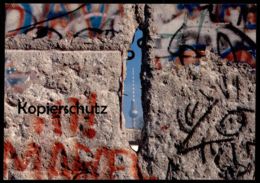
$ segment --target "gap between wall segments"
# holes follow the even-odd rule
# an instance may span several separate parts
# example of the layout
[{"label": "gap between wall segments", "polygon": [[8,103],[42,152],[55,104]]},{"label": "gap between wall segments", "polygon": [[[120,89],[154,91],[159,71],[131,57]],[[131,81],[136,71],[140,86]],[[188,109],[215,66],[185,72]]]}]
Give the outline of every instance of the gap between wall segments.
[{"label": "gap between wall segments", "polygon": [[123,103],[123,93],[124,81],[123,83],[124,79],[123,81],[124,71],[124,62],[123,55],[123,51],[121,51],[121,76],[119,80],[120,87],[118,92],[121,92],[117,94],[119,95],[120,111],[119,110],[120,114],[120,128],[122,131],[122,111],[123,113],[122,109],[123,105],[122,107]]}]

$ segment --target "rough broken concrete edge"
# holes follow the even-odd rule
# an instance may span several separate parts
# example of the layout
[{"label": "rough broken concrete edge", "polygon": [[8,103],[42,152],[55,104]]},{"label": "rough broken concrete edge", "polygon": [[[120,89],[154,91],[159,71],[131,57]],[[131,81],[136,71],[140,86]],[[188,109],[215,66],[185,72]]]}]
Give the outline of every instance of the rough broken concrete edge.
[{"label": "rough broken concrete edge", "polygon": [[[118,91],[120,103],[120,128],[122,131],[122,133],[126,140],[127,136],[127,129],[125,126],[125,120],[123,110],[124,84],[127,74],[127,66],[126,68],[127,59],[123,59],[122,61],[121,72],[122,70],[121,77],[120,88]],[[135,26],[135,30],[138,28],[142,30],[142,23],[143,25],[145,15],[144,14],[144,5],[146,4],[133,4],[134,15],[134,19],[136,24]],[[141,171],[137,163],[138,176],[142,178],[142,177]],[[126,58],[127,56],[127,52],[121,51],[121,54],[125,54],[126,57],[122,56],[122,58]],[[128,144],[130,149],[132,149],[128,141],[127,142]],[[128,45],[131,46],[131,43]],[[133,37],[134,39],[134,34]]]},{"label": "rough broken concrete edge", "polygon": [[[85,54],[86,56],[90,56],[92,59],[92,55],[103,54],[112,56],[111,59],[115,62],[111,62],[120,65],[120,61],[122,64],[121,56],[122,58],[122,53],[119,51],[113,51],[115,50],[102,52],[103,51],[91,51],[87,50],[85,51],[77,51],[77,55],[80,54]],[[36,50],[15,50],[5,49],[5,54],[6,54],[10,55],[15,54],[18,60],[22,58],[18,56],[28,55],[33,56],[30,54],[36,54],[40,51]],[[114,82],[115,82],[119,83],[116,88],[118,89],[116,90],[107,90],[108,92],[112,91],[115,95],[116,99],[114,100],[118,102],[118,105],[115,105],[118,111],[120,102],[119,97],[119,93],[120,89],[119,87],[122,73],[119,67],[118,69],[116,69],[118,74],[113,78]],[[67,54],[72,54],[76,51],[65,51],[49,50],[41,50],[41,55],[46,55],[47,58],[51,59],[52,55],[56,55],[58,54],[62,55]],[[113,127],[112,125],[113,130],[116,129],[116,132],[120,132],[119,136],[112,136],[111,141],[115,140],[117,138],[123,141],[123,143],[127,142],[127,139],[121,138],[122,130],[121,131],[119,130],[120,118],[120,113],[116,113],[119,115],[114,119],[115,121]],[[9,90],[5,91],[6,94],[4,99],[6,104],[11,107],[15,106],[9,103],[11,102],[8,102],[9,97],[8,93],[12,93],[13,96],[13,90]],[[69,97],[67,96],[73,96],[72,93],[67,93],[70,95],[59,93],[58,91],[58,94],[62,94],[65,98],[59,98],[59,100],[63,100],[67,98]],[[28,67],[27,67],[21,72],[27,72]],[[39,72],[45,76],[43,77],[47,77],[46,73],[45,73]],[[18,95],[23,97],[25,96],[21,93]],[[17,70],[20,71],[22,66],[20,64],[20,69]],[[84,97],[89,95],[84,93]],[[85,78],[81,78],[82,80],[87,79]],[[96,93],[99,90],[95,90]],[[6,112],[5,110],[5,116],[6,114],[7,110]],[[89,90],[90,92],[93,90]],[[7,58],[9,58],[8,55]]]},{"label": "rough broken concrete edge", "polygon": [[15,36],[5,38],[5,48],[8,49],[36,50],[49,50],[51,49],[72,51],[77,50],[119,50],[123,51],[128,49],[130,44],[131,44],[132,38],[131,34],[126,34],[129,36],[125,36],[125,32],[129,32],[132,25],[136,26],[136,22],[134,18],[130,17],[135,17],[134,12],[135,14],[135,8],[134,4],[124,4],[124,15],[121,20],[119,24],[119,33],[112,38],[109,36],[104,36],[97,38],[73,38],[69,39],[65,38],[61,39],[50,39],[47,37],[36,39],[32,39],[34,38],[23,34],[19,34]]},{"label": "rough broken concrete edge", "polygon": [[142,92],[142,103],[144,118],[144,126],[142,130],[142,138],[141,142],[146,136],[146,127],[149,121],[149,116],[145,115],[148,113],[149,109],[150,102],[149,99],[149,89],[151,87],[150,78],[152,78],[152,70],[153,70],[151,62],[153,57],[152,54],[152,50],[154,43],[151,35],[154,33],[152,33],[153,28],[152,19],[152,10],[150,5],[146,4],[144,7],[144,14],[145,16],[141,28],[143,32],[143,36],[142,55],[141,76],[141,85],[143,89]]},{"label": "rough broken concrete edge", "polygon": [[[144,16],[143,21],[140,25],[140,28],[143,32],[142,58],[141,71],[140,76],[141,74],[141,83],[142,91],[141,96],[143,112],[144,125],[141,131],[141,137],[137,154],[138,156],[142,156],[145,160],[146,159],[145,154],[142,154],[143,149],[148,149],[145,147],[147,143],[146,142],[148,139],[149,132],[147,131],[149,124],[150,119],[149,112],[151,103],[150,98],[151,100],[150,93],[151,84],[152,72],[153,68],[152,67],[153,51],[152,51],[154,44],[154,42],[152,36],[154,33],[153,21],[152,16],[152,10],[153,12],[151,5],[147,4],[145,4],[143,8]],[[147,172],[151,174],[152,174],[151,170],[149,170],[150,165],[148,164],[145,171],[143,169],[143,172]],[[139,163],[141,162],[138,162],[138,166],[140,166]]]},{"label": "rough broken concrete edge", "polygon": [[[89,51],[120,51],[122,56],[121,74],[120,83],[120,89],[118,90],[118,94],[120,106],[120,123],[121,129],[123,134],[125,134],[125,129],[122,123],[123,114],[122,105],[123,101],[124,81],[126,77],[126,65],[127,51],[131,44],[131,40],[127,42],[114,41],[113,39],[108,39],[104,38],[98,39],[88,39],[76,38],[72,40],[68,40],[64,39],[60,40],[50,40],[46,38],[35,40],[25,35],[18,35],[18,36],[5,39],[5,49],[14,50],[53,50],[74,51],[78,51],[82,50]],[[151,15],[151,11],[149,5],[145,4],[135,4],[131,6],[134,11],[134,18],[135,28],[139,27],[143,32],[144,37],[142,51],[142,60],[141,71],[140,75],[141,77],[147,72],[149,77],[151,77],[150,59],[150,55],[152,47],[151,45],[152,39],[150,36],[151,28],[149,27],[151,23],[150,17]],[[150,101],[145,101],[146,92],[142,90],[142,106],[145,110],[149,105],[146,103]],[[146,80],[141,79],[141,83],[142,87],[149,88],[149,80],[145,81]],[[138,163],[137,164],[138,176],[142,179],[144,177]],[[145,122],[150,120],[145,118],[144,121]],[[33,41],[33,45],[31,44]]]},{"label": "rough broken concrete edge", "polygon": [[[141,132],[141,137],[139,145],[139,149],[137,155],[142,157],[142,158],[147,160],[146,170],[142,170],[143,172],[147,171],[151,175],[153,174],[151,169],[152,163],[147,155],[142,152],[147,152],[148,148],[146,144],[149,139],[150,134],[149,129],[149,123],[153,117],[150,114],[151,98],[151,94],[150,92],[152,88],[152,84],[151,82],[153,77],[156,72],[153,72],[156,70],[154,64],[153,66],[154,53],[153,49],[155,44],[154,39],[156,37],[155,26],[156,22],[154,22],[152,14],[153,10],[153,6],[150,4],[145,4],[143,11],[144,11],[144,18],[140,24],[140,28],[143,32],[142,58],[141,73],[142,98],[142,105],[143,111],[144,125]],[[256,69],[250,67],[250,65],[243,63],[227,63],[225,59],[221,59],[219,56],[212,52],[210,52],[211,57],[213,57],[216,61],[221,63],[226,62],[226,64],[230,64],[239,69],[245,67],[251,71]],[[187,65],[182,68],[190,67],[190,65]],[[168,69],[170,68],[165,68]]]},{"label": "rough broken concrete edge", "polygon": [[[23,52],[23,53],[26,52],[38,52],[38,50],[7,50],[6,48],[5,52],[13,53],[20,52],[20,53]],[[109,53],[116,53],[118,59],[119,57],[120,59],[120,53],[121,52],[117,51],[111,50],[113,51],[105,51],[106,54],[106,52]],[[133,166],[138,173],[138,178],[137,176],[138,180],[140,177],[140,173],[141,171],[137,165],[135,163],[135,166]],[[55,50],[41,50],[41,52],[45,52],[46,53],[51,52],[55,52],[53,53],[58,52]],[[78,51],[76,52],[92,53],[99,52],[101,51]],[[113,148],[117,148],[116,146],[108,145],[107,147],[108,149]],[[130,147],[128,147],[129,152],[130,151],[132,150],[132,153],[135,153]],[[115,135],[117,134],[114,134],[116,140],[118,140],[120,139],[116,139],[119,137]],[[122,139],[119,140],[125,140],[126,142],[123,143],[127,144],[128,140],[127,142],[123,137]],[[59,51],[60,54],[60,52],[62,53],[66,53],[66,51]],[[40,144],[39,141],[34,141],[38,144]],[[26,170],[25,173],[23,170],[22,174],[26,174]],[[118,78],[119,75],[116,77],[118,81],[119,76]],[[5,180],[9,180],[9,178],[5,178]],[[93,147],[89,146],[87,147],[91,148]],[[122,148],[122,146],[118,146],[120,147],[118,148]],[[94,148],[98,149],[94,146],[93,148]],[[123,146],[125,148],[126,145]],[[22,152],[21,155],[23,155]],[[30,171],[31,170],[27,171],[30,172]],[[18,148],[17,150],[19,151]],[[131,176],[131,171],[130,174]],[[119,89],[118,91],[120,91]],[[24,152],[26,152],[25,150]],[[35,178],[34,180],[36,180]],[[45,180],[47,180],[46,178]],[[18,59],[19,61],[19,58]],[[20,154],[19,155],[20,157]]]},{"label": "rough broken concrete edge", "polygon": [[[24,35],[19,35],[12,37],[5,38],[5,49],[14,50],[51,50],[74,51],[79,51],[83,50],[90,51],[120,51],[122,58],[121,73],[121,77],[119,81],[120,85],[120,90],[119,88],[118,94],[120,106],[120,120],[119,118],[120,125],[120,129],[124,131],[123,124],[122,107],[123,99],[124,81],[126,77],[126,67],[127,51],[131,44],[134,32],[127,37],[125,37],[123,33],[127,31],[129,32],[129,26],[131,25],[137,28],[140,21],[143,21],[140,19],[142,12],[137,8],[143,5],[129,4],[124,4],[125,10],[127,16],[123,16],[121,24],[124,25],[129,25],[127,26],[121,26],[123,29],[119,30],[120,34],[111,39],[107,37],[96,38],[92,39],[88,38],[85,39],[81,38],[77,38],[69,40],[65,38],[60,40],[58,39],[48,39],[47,37],[39,39],[34,39],[31,37]],[[132,19],[129,19],[129,16],[133,17]],[[131,21],[129,24],[129,20]]]}]

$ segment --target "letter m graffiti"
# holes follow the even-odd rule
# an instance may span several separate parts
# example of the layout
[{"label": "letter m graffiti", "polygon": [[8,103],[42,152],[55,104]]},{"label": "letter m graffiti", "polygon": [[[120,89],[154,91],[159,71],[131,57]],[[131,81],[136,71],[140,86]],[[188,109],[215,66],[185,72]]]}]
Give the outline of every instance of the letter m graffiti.
[{"label": "letter m graffiti", "polygon": [[[8,168],[16,171],[25,171],[25,170],[33,172],[35,180],[36,179],[41,179],[41,171],[40,173],[41,166],[41,162],[40,153],[41,149],[37,144],[33,143],[28,144],[27,148],[22,155],[22,153],[17,154],[17,152],[15,148],[10,141],[5,141],[4,144],[4,178],[6,179],[10,179],[8,175],[9,171],[8,172]],[[29,169],[28,166],[31,161],[30,171]]]}]

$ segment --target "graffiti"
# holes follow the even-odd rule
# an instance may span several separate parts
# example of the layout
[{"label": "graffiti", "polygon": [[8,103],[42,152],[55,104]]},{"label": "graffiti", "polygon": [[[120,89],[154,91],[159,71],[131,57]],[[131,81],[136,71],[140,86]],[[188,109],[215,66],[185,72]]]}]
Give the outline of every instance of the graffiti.
[{"label": "graffiti", "polygon": [[[61,116],[60,111],[56,109],[52,114],[52,118],[51,118],[53,126],[54,126],[54,131],[57,135],[61,136],[62,134],[61,128],[61,124],[60,120]],[[57,105],[60,106],[62,102],[62,101],[58,100],[60,101],[53,102]]]},{"label": "graffiti", "polygon": [[[73,179],[77,180],[84,179],[116,179],[117,173],[120,171],[127,172],[127,175],[135,179],[153,179],[156,177],[150,177],[143,174],[138,166],[138,161],[136,153],[131,150],[122,148],[120,149],[103,146],[99,146],[90,149],[87,145],[83,144],[75,139],[71,154],[68,150],[68,146],[56,139],[50,142],[51,144],[48,145],[49,149],[42,147],[35,142],[31,142],[25,146],[24,150],[16,149],[13,143],[7,139],[5,139],[4,146],[4,177],[9,180],[12,175],[7,167],[12,167],[12,171],[28,172],[31,178],[38,179]],[[96,130],[94,129],[95,113],[86,114],[71,113],[69,117],[68,116],[69,123],[68,127],[72,135],[79,135],[78,128],[82,135],[90,140],[96,137]],[[64,116],[64,112],[58,107],[54,111],[53,109],[50,119],[54,135],[60,137],[63,133],[65,126],[62,126],[62,116]],[[58,100],[51,103],[57,106],[68,103],[74,105],[81,103],[83,101],[87,101],[92,106],[96,105],[97,95],[95,92],[91,92],[86,98],[81,98],[69,97],[66,101]],[[27,119],[32,121],[33,132],[37,135],[44,135],[44,131],[47,125],[48,120],[43,117],[29,115]],[[50,151],[50,156],[46,157],[45,151]],[[86,153],[87,157],[81,155]],[[48,158],[47,165],[45,165],[46,161]]]},{"label": "graffiti", "polygon": [[[32,169],[31,171],[35,174],[33,178],[41,179],[42,175],[47,172],[48,179],[52,179],[58,176],[64,177],[67,179],[94,179],[103,178],[113,179],[113,174],[117,171],[121,171],[128,167],[115,165],[115,157],[118,155],[123,155],[129,157],[132,161],[129,167],[132,171],[130,171],[133,175],[133,177],[137,179],[137,174],[136,169],[137,159],[136,154],[128,150],[124,149],[108,149],[104,147],[97,148],[94,158],[93,156],[93,161],[89,162],[82,160],[79,154],[80,150],[93,154],[90,149],[86,146],[79,143],[75,143],[75,153],[72,158],[74,159],[70,166],[68,161],[69,157],[67,155],[65,148],[63,144],[59,142],[55,142],[52,147],[51,156],[47,170],[43,172],[41,162],[40,147],[34,143],[29,144],[27,149],[24,154],[19,156],[11,142],[6,140],[4,144],[4,175],[7,176],[7,159],[13,159],[14,163],[14,169],[19,171],[23,171],[28,167],[29,161],[31,161],[33,156],[34,157]],[[104,173],[100,175],[97,171],[100,164],[101,157],[106,159],[108,164],[109,170],[109,176]],[[58,168],[57,163],[61,163],[61,168]],[[57,159],[60,158],[60,161]]]},{"label": "graffiti", "polygon": [[[99,147],[94,151],[85,145],[78,142],[74,142],[74,150],[72,155],[69,156],[63,143],[57,141],[53,143],[51,150],[51,155],[49,161],[48,167],[43,167],[42,161],[41,147],[33,142],[33,143],[28,144],[27,148],[24,153],[20,152],[18,154],[13,144],[9,140],[5,140],[4,145],[4,177],[8,177],[8,174],[7,170],[8,166],[13,165],[14,170],[18,171],[22,171],[29,170],[35,179],[41,179],[46,176],[50,179],[54,179],[58,177],[62,177],[66,179],[74,179],[78,180],[83,179],[115,179],[116,172],[129,170],[130,176],[136,179],[142,178],[138,175],[140,174],[142,175],[138,167],[136,154],[130,150],[126,149],[112,149],[105,147]],[[129,160],[130,163],[118,164],[117,157],[122,157]],[[80,154],[81,151],[86,153],[90,155],[91,159],[92,160],[86,161]],[[29,162],[33,162],[33,166],[29,167]],[[143,179],[150,179],[146,176],[142,176]],[[154,176],[149,178],[154,179]]]},{"label": "graffiti", "polygon": [[112,37],[119,32],[115,30],[114,26],[120,19],[124,14],[124,10],[123,5],[119,5],[113,4],[114,5],[104,4],[32,4],[23,3],[19,4],[6,4],[6,18],[7,22],[6,27],[6,36],[13,36],[19,34],[29,34],[34,36],[34,39],[41,38],[48,36],[50,38],[57,38],[61,39],[65,37],[69,38],[72,37],[80,37],[84,38],[86,37],[93,38],[102,35],[109,35]]},{"label": "graffiti", "polygon": [[30,161],[33,160],[33,171],[35,175],[33,176],[37,179],[41,179],[40,171],[41,163],[40,155],[41,149],[37,144],[33,143],[28,144],[28,147],[23,156],[22,155],[23,159],[19,158],[19,157],[16,150],[10,141],[5,141],[4,144],[4,176],[6,176],[8,172],[7,171],[7,158],[12,157],[10,158],[14,159],[14,165],[15,169],[19,171],[23,171],[27,168]]},{"label": "graffiti", "polygon": [[[84,130],[82,125],[80,125],[80,130],[83,131],[84,136],[87,136],[89,138],[94,138],[96,133],[96,131],[92,128],[90,127],[94,125],[94,121],[95,115],[96,114],[92,113],[88,115],[83,115],[84,121],[85,119],[88,124],[89,128]],[[76,109],[74,108],[75,109],[74,114],[71,115],[70,122],[70,127],[73,133],[76,133],[78,126],[78,114],[76,114]],[[89,104],[92,106],[94,106],[96,103],[96,93],[91,93],[88,99]],[[73,105],[75,105],[80,101],[76,98],[69,98],[68,101]]]},{"label": "graffiti", "polygon": [[[204,149],[206,145],[210,145],[213,143],[220,143],[234,140],[232,139],[220,139],[209,141],[205,141],[205,139],[202,139],[200,144],[189,147],[187,146],[189,142],[196,130],[200,125],[203,120],[209,115],[213,108],[218,102],[218,100],[215,100],[212,104],[208,106],[206,112],[201,116],[197,122],[193,125],[193,122],[189,120],[188,115],[188,111],[190,104],[186,107],[185,114],[185,123],[190,126],[192,126],[192,128],[188,129],[186,128],[180,118],[180,112],[181,111],[177,110],[177,117],[180,128],[180,129],[186,133],[188,133],[187,137],[179,144],[176,144],[177,152],[181,154],[185,154],[191,151],[198,149],[202,150],[201,151],[202,162],[205,163],[206,161],[205,156]],[[190,116],[194,118],[194,112],[196,108],[198,105],[198,103],[196,103],[190,115]]]},{"label": "graffiti", "polygon": [[[219,126],[216,126],[216,131],[217,129],[218,133],[224,136],[231,136],[238,135],[238,134],[242,129],[242,128],[246,126],[247,122],[247,118],[244,112],[254,112],[254,110],[245,108],[237,107],[237,109],[228,111],[228,114],[227,114],[223,117],[219,123]],[[229,127],[230,129],[227,128]]]},{"label": "graffiti", "polygon": [[[170,19],[159,18],[160,21],[157,26],[158,37],[155,42],[156,44],[156,53],[155,60],[156,68],[158,68],[158,62],[164,65],[172,61],[177,64],[185,65],[188,64],[197,64],[200,58],[205,56],[205,52],[206,48],[211,47],[211,51],[217,53],[221,58],[226,59],[231,62],[245,62],[255,68],[256,60],[256,5],[248,4],[216,4],[212,5],[190,4],[178,4],[172,14],[173,14]],[[163,13],[157,16],[161,18]]]},{"label": "graffiti", "polygon": [[36,78],[36,73],[35,71],[21,72],[17,70],[15,66],[11,60],[6,59],[5,62],[5,90],[11,90],[16,93],[21,93],[27,88],[31,85]]},{"label": "graffiti", "polygon": [[38,134],[39,135],[42,133],[45,122],[45,119],[41,117],[35,117],[33,120],[33,124],[34,132]]},{"label": "graffiti", "polygon": [[[219,87],[223,95],[226,99],[229,99],[230,98],[230,94],[227,86],[228,79],[225,75],[223,76],[222,76],[219,83],[218,82],[218,87]],[[238,102],[240,100],[239,93],[240,89],[240,85],[239,82],[240,84],[239,78],[237,75],[236,77],[231,79],[231,81],[233,85],[236,89],[236,98]]]},{"label": "graffiti", "polygon": [[233,43],[233,44],[226,34],[219,32],[218,31],[217,38],[217,49],[218,53],[222,58],[226,58],[230,61],[239,62],[243,62],[247,63],[253,67],[255,67],[256,49],[256,43],[249,38],[248,36],[238,29],[231,24],[227,24],[226,26],[225,24],[225,28],[233,32],[233,34],[238,36],[242,39]]},{"label": "graffiti", "polygon": [[143,35],[142,31],[139,29],[137,29],[133,37],[131,45],[131,49],[129,50],[128,51],[128,56],[127,61],[129,61],[133,60],[136,56],[135,52],[139,51],[137,49],[141,50],[142,52],[142,46],[143,48],[142,43],[143,39],[142,35]]},{"label": "graffiti", "polygon": [[192,19],[199,17],[201,11],[206,10],[209,12],[209,17],[212,22],[217,23],[230,23],[230,22],[237,26],[242,25],[243,21],[244,23],[244,28],[252,29],[256,29],[256,6],[252,4],[238,4],[240,3],[234,4],[208,4],[210,5],[204,4],[198,4],[192,3],[194,4],[179,4],[177,5],[178,15],[182,13],[187,13],[188,18]]},{"label": "graffiti", "polygon": [[168,158],[169,161],[167,171],[166,178],[164,179],[169,180],[177,180],[174,176],[176,173],[177,172],[180,170],[178,165],[174,163],[172,159]]},{"label": "graffiti", "polygon": [[219,174],[219,176],[224,178],[227,179],[237,179],[237,177],[241,176],[251,171],[253,165],[250,163],[249,163],[246,165],[243,164],[238,161],[236,149],[236,145],[235,143],[231,143],[229,144],[228,144],[230,149],[231,149],[232,158],[228,162],[223,165],[223,164],[221,161],[221,156],[226,156],[224,155],[228,152],[227,148],[225,151],[220,147],[218,151],[218,153],[215,158],[214,161],[217,166],[221,171]]},{"label": "graffiti", "polygon": [[[70,113],[69,122],[70,126],[69,127],[72,134],[72,135],[76,135],[79,129],[86,138],[92,139],[95,137],[96,133],[95,129],[93,127],[94,125],[95,113],[91,113],[87,115],[83,114],[79,115],[76,111],[78,109],[74,108],[71,108],[73,109],[71,115]],[[63,114],[64,116],[64,111],[60,109],[62,108],[57,107],[54,111],[52,109],[51,120],[53,127],[53,131],[56,135],[61,136],[63,132],[62,131],[62,127],[61,123]],[[37,134],[41,134],[44,129],[43,130],[44,124],[48,120],[42,117],[36,116],[32,118],[31,119],[34,130]],[[89,97],[87,98],[87,102],[88,102],[90,106],[95,106],[97,98],[97,97],[96,93],[90,93]],[[75,105],[79,104],[80,100],[79,99],[74,97],[71,97],[67,99],[68,103],[72,105]],[[61,100],[57,100],[59,101],[55,101],[52,103],[56,106],[60,106],[65,102]],[[82,124],[78,122],[82,121],[84,121],[85,126],[88,128],[84,128]]]},{"label": "graffiti", "polygon": [[[227,110],[217,122],[215,125],[216,132],[223,138],[207,140],[202,136],[200,143],[195,145],[190,142],[195,135],[196,131],[205,119],[209,117],[210,112],[216,107],[219,100],[207,95],[200,89],[199,91],[209,103],[205,110],[199,108],[199,102],[197,102],[192,106],[189,102],[182,115],[181,110],[177,109],[177,120],[180,130],[188,135],[182,141],[175,144],[178,154],[184,155],[193,151],[199,151],[201,160],[204,165],[207,161],[205,154],[205,148],[206,146],[210,147],[210,153],[214,156],[213,160],[220,171],[219,176],[225,179],[236,179],[251,171],[254,166],[252,160],[246,164],[238,158],[238,152],[245,151],[248,157],[253,153],[250,147],[255,146],[255,142],[245,140],[238,144],[237,139],[243,130],[249,122],[248,121],[246,113],[254,113],[254,110],[243,106],[239,106],[235,109]],[[231,96],[239,102],[240,81],[238,75],[231,79],[230,79],[225,76],[221,76],[218,86],[224,97],[227,100],[231,99]],[[176,168],[171,160],[169,160],[167,176],[174,180],[173,172],[170,169]],[[231,94],[228,87],[229,81],[236,89]],[[205,111],[197,121],[194,120],[200,110]],[[218,148],[213,149],[211,145],[217,145]],[[190,144],[193,144],[191,147]]]}]

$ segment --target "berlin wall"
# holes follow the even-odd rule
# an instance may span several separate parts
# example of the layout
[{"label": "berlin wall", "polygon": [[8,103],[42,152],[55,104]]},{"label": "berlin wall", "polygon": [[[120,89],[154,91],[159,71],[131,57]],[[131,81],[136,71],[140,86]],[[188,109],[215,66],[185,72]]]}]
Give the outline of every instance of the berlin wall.
[{"label": "berlin wall", "polygon": [[[256,4],[170,4],[166,6],[161,4],[15,4],[5,3],[5,28],[4,145],[3,173],[6,180],[21,179],[63,179],[67,180],[92,179],[160,179],[164,180],[183,179],[255,179],[255,154],[256,44]],[[144,126],[139,132],[126,129],[122,101],[124,97],[124,81],[127,71],[126,64],[131,44],[137,27],[143,31],[143,37],[139,46],[142,50],[142,63],[140,76],[142,87],[142,102],[144,121]],[[138,137],[139,148],[137,152],[130,148],[129,141]],[[66,106],[88,106],[71,110],[66,110]]]}]

